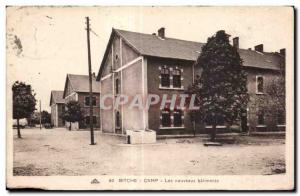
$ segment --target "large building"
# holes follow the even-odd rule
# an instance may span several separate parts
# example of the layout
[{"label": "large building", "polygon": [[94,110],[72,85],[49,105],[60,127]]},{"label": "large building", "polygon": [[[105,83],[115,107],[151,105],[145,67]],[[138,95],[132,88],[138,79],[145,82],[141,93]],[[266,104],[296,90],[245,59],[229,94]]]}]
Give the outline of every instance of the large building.
[{"label": "large building", "polygon": [[[100,67],[97,79],[100,83],[101,97],[107,94],[114,94],[110,104],[114,105],[119,94],[125,94],[132,97],[138,94],[144,97],[150,94],[162,95],[166,93],[170,97],[175,94],[181,94],[191,85],[196,77],[201,75],[201,68],[195,68],[195,62],[201,51],[202,43],[169,38],[165,36],[165,28],[160,28],[157,34],[146,34],[121,30],[113,29]],[[193,133],[194,127],[188,112],[178,107],[173,110],[167,108],[151,107],[147,110],[131,109],[128,106],[124,105],[117,108],[113,107],[110,109],[100,110],[101,126],[102,131],[118,134],[125,134],[127,130],[145,130],[150,129],[156,131],[156,133],[165,135],[172,134],[184,134]],[[239,38],[235,37],[233,42],[243,60],[243,65],[248,74],[248,90],[251,100],[242,120],[238,126],[245,127],[239,125],[246,125],[246,131],[268,131],[268,126],[272,118],[267,116],[257,108],[250,107],[253,101],[256,96],[263,96],[264,92],[264,86],[275,77],[279,77],[285,61],[285,51],[283,48],[280,53],[274,53],[264,52],[262,43],[253,49],[239,49]],[[196,129],[198,133],[205,133],[209,130],[210,126],[196,123]],[[283,114],[281,114],[281,122],[278,122],[278,129],[284,126]],[[221,125],[216,128],[224,129],[229,127]]]},{"label": "large building", "polygon": [[60,91],[55,90],[51,91],[50,99],[51,115],[51,124],[55,127],[62,127],[66,124],[65,123],[61,116],[64,110],[64,102],[65,104],[63,97],[63,91]]},{"label": "large building", "polygon": [[[99,104],[100,102],[99,98],[100,94],[99,89],[100,83],[96,81],[95,75],[94,77],[93,75],[92,83],[92,87],[93,95],[92,100],[90,100],[89,95],[89,76],[87,75],[81,75],[67,74],[63,93],[63,97],[65,101],[65,103],[67,103],[71,100],[77,101],[81,104],[83,112],[84,118],[84,120],[80,122],[76,122],[72,124],[72,129],[76,129],[74,130],[87,128],[89,127],[90,119],[90,115],[89,105],[90,101],[92,101],[93,109],[93,119],[94,127],[99,128],[100,126],[100,108]],[[69,126],[69,123],[66,123],[66,126]]]}]

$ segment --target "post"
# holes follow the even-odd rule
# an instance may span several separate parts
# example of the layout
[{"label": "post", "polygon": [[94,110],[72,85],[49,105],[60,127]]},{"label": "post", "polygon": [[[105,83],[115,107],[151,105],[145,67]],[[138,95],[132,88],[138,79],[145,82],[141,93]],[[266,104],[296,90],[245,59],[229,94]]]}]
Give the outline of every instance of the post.
[{"label": "post", "polygon": [[93,98],[92,85],[92,78],[91,61],[90,43],[90,32],[89,17],[86,17],[86,22],[87,26],[86,31],[87,29],[87,41],[88,59],[88,63],[89,81],[89,99],[90,115],[89,114],[90,120],[90,129],[91,141],[91,145],[95,145],[94,138],[93,121],[93,103],[92,96]]},{"label": "post", "polygon": [[40,131],[42,128],[42,119],[41,106],[41,100],[39,100],[39,104],[40,116],[40,120],[39,118],[40,122]]},{"label": "post", "polygon": [[194,118],[193,123],[194,138],[195,136],[196,138],[196,122]]},{"label": "post", "polygon": [[21,135],[20,129],[19,118],[17,118],[17,126],[18,134],[18,138],[22,138]]}]

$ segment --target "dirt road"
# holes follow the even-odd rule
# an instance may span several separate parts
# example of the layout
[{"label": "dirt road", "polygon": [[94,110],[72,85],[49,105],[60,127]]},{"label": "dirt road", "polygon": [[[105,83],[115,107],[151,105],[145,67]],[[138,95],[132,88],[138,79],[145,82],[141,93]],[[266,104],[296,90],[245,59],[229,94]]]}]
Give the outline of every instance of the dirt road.
[{"label": "dirt road", "polygon": [[120,137],[106,135],[96,132],[96,137],[97,145],[89,145],[89,131],[69,131],[63,128],[55,129],[26,129],[22,130],[23,139],[14,138],[14,175],[36,175],[40,176],[47,175],[225,175],[246,174],[253,175],[262,174],[267,175],[285,172],[284,151],[284,139],[246,138],[235,144],[226,144],[221,147],[207,147],[203,146],[203,138],[181,139],[173,139],[159,140],[156,144],[146,145],[123,145],[125,139]]}]

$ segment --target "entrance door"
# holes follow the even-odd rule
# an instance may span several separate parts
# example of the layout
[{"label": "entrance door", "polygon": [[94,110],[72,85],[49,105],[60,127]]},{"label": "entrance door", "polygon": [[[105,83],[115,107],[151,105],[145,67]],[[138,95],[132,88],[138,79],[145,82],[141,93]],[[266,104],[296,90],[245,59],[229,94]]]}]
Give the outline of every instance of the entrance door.
[{"label": "entrance door", "polygon": [[118,134],[122,134],[122,126],[121,115],[119,111],[116,111],[115,116],[115,133]]}]

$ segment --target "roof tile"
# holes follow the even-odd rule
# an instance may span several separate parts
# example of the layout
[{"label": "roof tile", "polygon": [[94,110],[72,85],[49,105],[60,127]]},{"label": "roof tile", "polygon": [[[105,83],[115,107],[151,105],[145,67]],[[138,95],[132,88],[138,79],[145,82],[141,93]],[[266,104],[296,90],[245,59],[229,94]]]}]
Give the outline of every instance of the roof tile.
[{"label": "roof tile", "polygon": [[[72,87],[75,92],[89,92],[89,76],[87,75],[80,75],[68,74],[68,76],[70,83]],[[96,80],[93,76],[92,85],[92,91],[95,93],[100,93],[100,88],[99,90],[100,84],[100,83],[96,81]]]},{"label": "roof tile", "polygon": [[[120,35],[131,45],[141,53],[141,55],[168,58],[196,61],[198,57],[201,52],[201,49],[204,43],[182,40],[178,39],[168,38],[160,39],[157,35],[147,34],[140,33],[122,30],[114,29]],[[279,70],[281,65],[283,61],[283,57],[277,54],[273,53],[269,53],[265,52],[261,53],[253,50],[239,49],[240,55],[244,62],[243,65],[247,67],[251,67],[268,69],[272,69]]]},{"label": "roof tile", "polygon": [[53,99],[52,102],[57,103],[64,103],[63,95],[64,91],[51,90],[53,91],[51,91],[52,99]]}]

